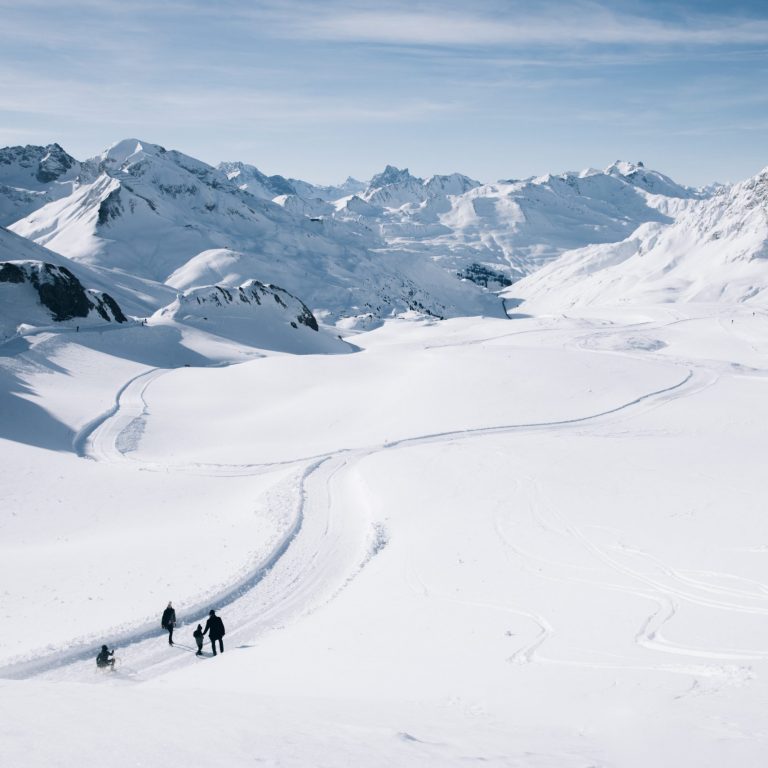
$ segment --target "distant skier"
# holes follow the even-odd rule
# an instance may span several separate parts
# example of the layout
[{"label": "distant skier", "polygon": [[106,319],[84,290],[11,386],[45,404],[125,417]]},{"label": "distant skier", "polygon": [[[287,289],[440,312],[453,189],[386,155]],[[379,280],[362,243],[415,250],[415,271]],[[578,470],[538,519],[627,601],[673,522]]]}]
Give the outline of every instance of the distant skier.
[{"label": "distant skier", "polygon": [[192,633],[197,645],[197,649],[196,655],[202,655],[202,650],[204,641],[203,638],[203,629],[201,624],[198,624],[196,630]]},{"label": "distant skier", "polygon": [[225,628],[222,619],[216,615],[214,610],[211,610],[203,633],[204,635],[210,632],[210,637],[213,655],[217,655],[215,642],[218,640],[221,653],[223,653],[223,638],[225,634]]},{"label": "distant skier", "polygon": [[169,644],[173,646],[173,632],[176,622],[176,615],[171,602],[169,602],[167,607],[162,614],[161,623],[162,628],[169,632]]},{"label": "distant skier", "polygon": [[109,652],[107,645],[102,645],[100,653],[97,656],[96,661],[98,668],[105,668],[109,667],[114,669],[115,659],[109,657],[114,657],[114,650]]}]

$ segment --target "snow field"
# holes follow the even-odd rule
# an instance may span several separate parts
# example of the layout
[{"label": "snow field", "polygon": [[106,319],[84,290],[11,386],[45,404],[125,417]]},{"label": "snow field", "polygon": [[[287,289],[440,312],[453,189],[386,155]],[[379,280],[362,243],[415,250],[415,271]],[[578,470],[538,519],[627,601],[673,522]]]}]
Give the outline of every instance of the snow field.
[{"label": "snow field", "polygon": [[[25,639],[28,663],[3,670],[34,679],[0,681],[0,735],[8,764],[47,765],[88,764],[108,753],[117,767],[140,764],[387,765],[612,766],[758,766],[765,755],[768,524],[763,511],[768,336],[763,318],[748,311],[649,307],[508,322],[472,319],[435,323],[394,322],[354,340],[365,351],[345,356],[270,357],[223,369],[179,368],[127,389],[114,414],[91,426],[82,444],[88,459],[0,440],[6,493],[15,494],[26,516],[14,519],[13,539],[0,538],[7,553],[26,539],[26,551],[3,578],[10,620],[32,627],[40,621],[28,609],[68,566],[67,605],[46,608],[47,627],[66,626],[47,653]],[[140,535],[175,540],[183,516],[198,523],[177,550],[203,555],[203,567],[194,578],[154,563],[173,595],[148,594],[149,576],[109,584],[110,609],[129,617],[115,675],[96,673],[91,659],[69,659],[66,617],[88,597],[90,564],[120,572],[140,548],[113,551],[109,566],[97,552],[129,515],[57,517],[48,478],[59,477],[59,499],[69,506],[83,486],[100,514],[110,493],[133,506]],[[202,660],[145,629],[140,618],[173,598],[177,608],[224,594],[225,656]],[[78,553],[34,546],[41,527],[72,536],[79,523]],[[45,479],[42,494],[26,486],[23,466]],[[111,625],[103,614],[84,612],[92,633]],[[85,409],[71,401],[69,423],[87,423]],[[36,739],[43,711],[50,739]],[[146,509],[163,501],[169,511],[160,517]],[[104,384],[113,399],[118,386],[116,376]],[[60,557],[60,569],[48,569],[49,557]],[[221,566],[212,585],[211,557]]]}]

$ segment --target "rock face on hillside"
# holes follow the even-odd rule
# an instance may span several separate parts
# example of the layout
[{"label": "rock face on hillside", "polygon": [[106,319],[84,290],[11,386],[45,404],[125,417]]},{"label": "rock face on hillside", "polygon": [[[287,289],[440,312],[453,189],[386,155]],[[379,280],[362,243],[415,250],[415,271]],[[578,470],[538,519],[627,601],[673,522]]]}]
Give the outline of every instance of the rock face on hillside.
[{"label": "rock face on hillside", "polygon": [[304,302],[282,288],[251,279],[238,286],[210,285],[189,289],[178,294],[176,300],[153,315],[150,324],[170,323],[191,326],[210,334],[258,348],[301,354],[350,352],[350,346],[341,340],[337,334],[319,326],[316,318]]},{"label": "rock face on hillside", "polygon": [[220,310],[249,311],[254,318],[258,315],[258,308],[274,310],[277,304],[277,314],[282,316],[295,329],[298,323],[317,332],[319,327],[315,317],[306,305],[299,299],[280,287],[265,284],[257,280],[252,279],[235,288],[229,288],[222,286],[206,286],[192,289],[180,294],[174,303],[162,311],[163,314],[185,315],[201,315]]},{"label": "rock face on hillside", "polygon": [[44,147],[31,145],[0,148],[0,178],[4,181],[18,181],[33,178],[39,185],[44,185],[59,179],[78,164],[74,158],[64,151],[60,145],[56,143]]},{"label": "rock face on hillside", "polygon": [[0,295],[2,302],[0,309],[0,336],[6,337],[14,334],[20,324],[45,325],[54,322],[77,321],[93,321],[124,323],[127,319],[118,305],[108,294],[83,287],[79,280],[69,269],[46,262],[32,261],[0,261]]}]

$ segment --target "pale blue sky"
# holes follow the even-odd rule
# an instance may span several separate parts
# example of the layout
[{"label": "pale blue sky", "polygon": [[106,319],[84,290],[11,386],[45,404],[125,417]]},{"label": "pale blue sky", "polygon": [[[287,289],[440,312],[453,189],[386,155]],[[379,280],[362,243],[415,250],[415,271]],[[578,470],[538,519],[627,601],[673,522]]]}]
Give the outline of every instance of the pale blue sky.
[{"label": "pale blue sky", "polygon": [[608,165],[616,159],[641,160],[687,184],[741,180],[768,165],[768,6],[765,2],[634,2],[630,1],[520,2],[513,0],[370,2],[283,0],[169,0],[162,2],[123,0],[0,0],[0,145],[58,142],[78,158],[89,157],[121,138],[136,137],[182,151],[210,162],[240,159],[266,171],[326,183],[351,175],[366,179],[389,162],[421,175],[459,171],[484,181]]}]

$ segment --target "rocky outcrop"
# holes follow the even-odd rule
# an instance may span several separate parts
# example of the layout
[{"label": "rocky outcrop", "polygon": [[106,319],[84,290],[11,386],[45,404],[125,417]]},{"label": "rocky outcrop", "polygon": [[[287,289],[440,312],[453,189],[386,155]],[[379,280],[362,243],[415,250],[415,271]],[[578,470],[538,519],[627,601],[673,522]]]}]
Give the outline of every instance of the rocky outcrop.
[{"label": "rocky outcrop", "polygon": [[[16,262],[0,262],[0,283],[28,284],[36,291],[41,305],[49,310],[53,321],[61,322],[78,318],[86,318],[94,312],[105,321],[122,323],[128,321],[116,302],[108,294],[91,289],[84,288],[78,279],[69,269],[44,262],[24,261]],[[24,322],[24,318],[20,317],[18,322]]]},{"label": "rocky outcrop", "polygon": [[297,328],[297,324],[303,325],[314,331],[319,331],[317,320],[307,306],[299,299],[280,287],[263,283],[252,279],[235,288],[216,285],[192,289],[180,294],[174,303],[161,312],[166,315],[180,315],[201,314],[201,310],[214,311],[218,308],[230,308],[238,311],[246,309],[248,306],[269,308],[271,302],[277,305],[293,328]]},{"label": "rocky outcrop", "polygon": [[510,286],[513,282],[508,276],[498,271],[491,269],[484,265],[477,263],[473,263],[457,273],[459,278],[469,280],[486,288],[493,288],[497,289]]}]

